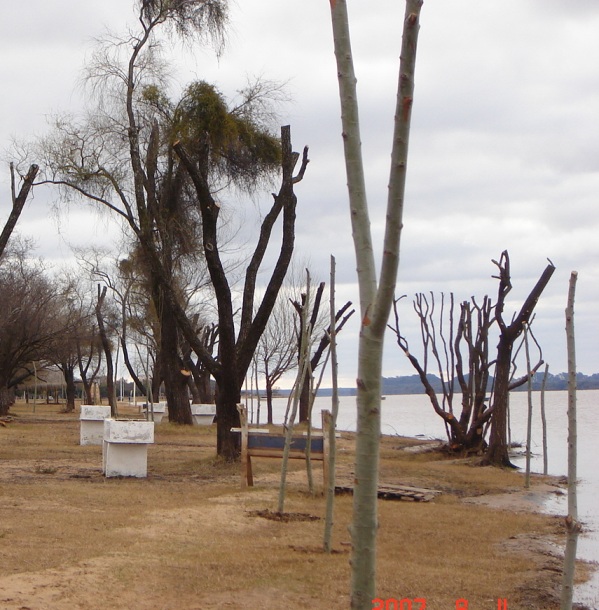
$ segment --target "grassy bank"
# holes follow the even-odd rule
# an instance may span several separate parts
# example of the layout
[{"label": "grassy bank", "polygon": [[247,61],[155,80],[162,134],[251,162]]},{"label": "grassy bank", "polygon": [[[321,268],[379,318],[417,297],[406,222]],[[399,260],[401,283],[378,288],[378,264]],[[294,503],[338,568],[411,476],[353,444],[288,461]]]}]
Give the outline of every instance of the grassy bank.
[{"label": "grassy bank", "polygon": [[[264,518],[263,511],[276,509],[279,465],[278,460],[254,460],[255,488],[242,492],[238,466],[215,460],[215,428],[156,424],[156,443],[149,448],[147,480],[105,479],[101,472],[101,447],[80,447],[78,414],[60,414],[57,406],[16,405],[13,420],[0,430],[0,607],[63,610],[75,608],[190,609],[289,607],[304,609],[347,608],[349,604],[349,524],[351,520],[351,496],[336,497],[333,555],[324,555],[322,548],[324,497],[308,495],[302,461],[293,461],[286,510],[297,515],[286,522]],[[562,575],[558,548],[545,545],[550,540],[564,540],[560,518],[464,503],[463,499],[514,490],[515,505],[524,480],[519,473],[479,467],[433,453],[414,454],[403,450],[416,441],[386,436],[381,443],[381,479],[386,482],[438,489],[444,492],[431,503],[379,500],[378,595],[381,599],[424,598],[428,610],[454,609],[458,598],[468,599],[470,609],[496,609],[498,598],[507,598],[510,610],[521,608],[548,609],[558,607],[555,596]],[[349,474],[353,458],[353,437],[342,435],[338,458],[340,473]],[[314,468],[320,493],[321,469]],[[542,477],[533,477],[533,486],[545,482]]]}]

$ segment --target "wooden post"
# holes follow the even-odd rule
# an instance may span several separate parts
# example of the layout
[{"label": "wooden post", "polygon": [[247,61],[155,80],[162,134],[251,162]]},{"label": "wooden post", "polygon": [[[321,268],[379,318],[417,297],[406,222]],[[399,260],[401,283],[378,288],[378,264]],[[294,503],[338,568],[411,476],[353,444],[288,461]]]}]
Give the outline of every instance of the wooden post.
[{"label": "wooden post", "polygon": [[253,486],[253,475],[252,471],[251,458],[248,453],[248,431],[247,410],[245,406],[239,403],[237,407],[240,417],[241,439],[241,487],[245,488],[249,486]]}]

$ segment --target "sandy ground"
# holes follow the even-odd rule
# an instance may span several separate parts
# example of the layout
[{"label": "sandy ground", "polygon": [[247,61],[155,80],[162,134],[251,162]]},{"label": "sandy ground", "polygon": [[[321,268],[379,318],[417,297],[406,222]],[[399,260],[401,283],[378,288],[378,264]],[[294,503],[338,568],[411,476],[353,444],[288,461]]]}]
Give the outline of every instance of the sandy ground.
[{"label": "sandy ground", "polygon": [[[152,586],[152,574],[161,569],[160,561],[145,554],[135,561],[130,553],[113,552],[53,569],[22,571],[18,573],[0,575],[0,610],[116,610],[121,609],[144,610],[212,610],[232,608],[250,610],[272,607],[275,598],[277,607],[311,610],[322,607],[322,598],[274,589],[266,582],[263,587],[245,591],[212,593],[201,596],[178,596],[176,605],[164,601],[172,598],[159,588]],[[174,540],[185,539],[190,528],[206,523],[206,537],[216,529],[231,535],[248,527],[247,514],[252,507],[247,494],[232,491],[209,500],[196,508],[189,507],[150,511],[144,522],[122,529],[123,540],[138,540],[142,545],[161,535],[161,524],[169,523],[169,534]],[[0,468],[0,485],[13,482],[35,485],[42,485],[48,475],[44,470],[51,467],[53,479],[103,479],[102,473],[97,467],[95,456],[79,461],[57,458],[47,461],[21,459],[2,464]],[[564,492],[563,488],[557,483],[537,485],[533,491],[517,488],[504,493],[465,498],[463,502],[481,504],[502,510],[539,512],[548,498],[559,498]],[[532,575],[561,571],[563,550],[541,538],[524,536],[505,541],[505,550],[526,554],[530,559]],[[535,601],[541,600],[539,610],[548,610],[555,607],[555,593],[543,591],[543,580],[539,579],[538,589],[531,585],[529,593]],[[349,608],[348,595],[331,601],[329,608]],[[143,577],[134,582],[118,575],[133,568]],[[7,543],[0,526],[0,546]],[[261,492],[252,492],[251,501],[255,503]],[[28,510],[36,510],[36,506],[28,506]],[[218,565],[213,567],[217,578]],[[291,482],[296,473],[290,473]],[[76,516],[65,514],[66,519]]]}]

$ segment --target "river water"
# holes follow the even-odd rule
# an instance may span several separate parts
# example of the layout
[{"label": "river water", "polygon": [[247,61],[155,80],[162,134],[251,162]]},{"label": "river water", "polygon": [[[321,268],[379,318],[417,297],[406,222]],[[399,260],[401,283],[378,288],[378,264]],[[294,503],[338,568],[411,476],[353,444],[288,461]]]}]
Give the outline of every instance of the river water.
[{"label": "river water", "polygon": [[[599,470],[597,445],[599,441],[599,389],[577,392],[578,457],[577,461],[579,518],[584,526],[584,533],[578,538],[577,557],[599,562]],[[446,439],[445,430],[442,420],[434,412],[426,395],[389,395],[382,403],[382,434],[429,438]],[[547,424],[548,462],[548,475],[567,475],[567,393],[559,391],[545,392],[545,405]],[[511,393],[510,402],[512,442],[525,446],[528,399],[526,392]],[[532,399],[533,403],[531,471],[539,473],[543,472],[542,443],[542,429],[540,411],[540,394],[535,392]],[[595,571],[592,581],[575,589],[575,600],[595,609],[599,609],[599,571]],[[341,397],[337,429],[352,431],[356,428],[355,397]],[[547,512],[566,515],[567,511],[566,497],[552,496],[544,507]],[[273,404],[275,424],[283,421],[287,399],[279,398]],[[318,397],[313,411],[317,413],[322,409],[330,409],[331,399],[327,397]],[[512,461],[524,469],[525,465],[525,456],[515,456]]]}]

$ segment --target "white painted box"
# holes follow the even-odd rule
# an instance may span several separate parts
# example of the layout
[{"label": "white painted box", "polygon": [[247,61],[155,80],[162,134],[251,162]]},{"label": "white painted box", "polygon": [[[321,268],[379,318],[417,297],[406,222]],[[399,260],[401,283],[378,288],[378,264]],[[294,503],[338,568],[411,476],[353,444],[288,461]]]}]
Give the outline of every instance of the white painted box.
[{"label": "white painted box", "polygon": [[163,401],[158,403],[153,403],[151,406],[144,402],[144,406],[143,410],[145,414],[149,412],[149,418],[151,419],[153,413],[153,421],[156,423],[160,423],[164,417],[168,415],[167,401]]},{"label": "white painted box", "polygon": [[80,410],[80,445],[102,445],[103,440],[104,420],[110,417],[110,406],[106,405],[81,405]]},{"label": "white painted box", "polygon": [[154,442],[154,422],[142,420],[125,420],[105,419],[104,424],[103,455],[103,472],[106,477],[147,477],[147,445]]},{"label": "white painted box", "polygon": [[135,420],[115,419],[109,418],[104,420],[104,433],[103,440],[106,442],[115,443],[138,444],[150,444],[154,442],[154,422],[143,420]]},{"label": "white painted box", "polygon": [[194,424],[199,425],[211,425],[213,422],[216,415],[216,405],[212,404],[191,404],[191,409],[192,417]]}]

